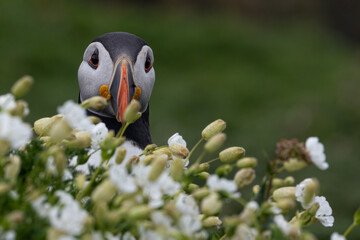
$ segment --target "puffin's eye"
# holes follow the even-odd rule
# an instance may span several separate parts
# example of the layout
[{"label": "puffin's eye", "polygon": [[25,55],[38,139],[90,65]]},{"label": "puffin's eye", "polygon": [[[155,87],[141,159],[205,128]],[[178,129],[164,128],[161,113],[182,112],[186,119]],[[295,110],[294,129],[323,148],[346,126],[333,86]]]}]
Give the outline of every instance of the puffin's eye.
[{"label": "puffin's eye", "polygon": [[97,69],[97,68],[99,64],[99,56],[98,49],[95,49],[95,50],[91,56],[88,62],[91,67],[95,69]]},{"label": "puffin's eye", "polygon": [[151,60],[149,54],[146,58],[145,64],[144,69],[145,67],[145,72],[149,72],[152,67],[152,65]]}]

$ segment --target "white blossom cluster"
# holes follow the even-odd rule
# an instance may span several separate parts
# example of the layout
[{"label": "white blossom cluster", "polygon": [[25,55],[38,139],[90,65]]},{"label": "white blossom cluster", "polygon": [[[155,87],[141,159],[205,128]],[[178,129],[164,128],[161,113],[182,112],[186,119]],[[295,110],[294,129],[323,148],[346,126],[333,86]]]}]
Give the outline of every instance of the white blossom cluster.
[{"label": "white blossom cluster", "polygon": [[[273,228],[289,239],[303,238],[308,233],[303,227],[316,219],[324,226],[329,227],[333,226],[334,220],[332,209],[324,196],[315,196],[315,180],[308,178],[296,185],[293,177],[286,180],[278,178],[272,184],[256,185],[252,188],[253,194],[251,200],[245,200],[240,193],[241,189],[254,181],[257,162],[256,158],[244,157],[246,151],[240,147],[232,147],[222,151],[218,158],[205,162],[201,162],[206,154],[218,150],[225,139],[223,131],[226,126],[225,121],[217,120],[207,126],[200,135],[205,142],[203,152],[195,162],[190,157],[197,145],[189,153],[186,141],[178,132],[169,138],[166,146],[150,146],[147,150],[137,148],[130,140],[108,147],[104,139],[122,140],[110,134],[105,124],[101,122],[94,124],[87,116],[85,108],[69,100],[57,109],[59,114],[54,118],[46,118],[34,129],[41,141],[37,141],[39,153],[30,153],[23,149],[33,136],[31,127],[22,121],[22,117],[14,114],[14,109],[23,104],[22,116],[27,115],[26,104],[18,102],[12,94],[0,95],[0,141],[7,143],[11,149],[1,153],[0,160],[6,159],[0,175],[0,195],[13,201],[30,201],[36,219],[44,220],[39,231],[43,231],[48,239],[66,240],[87,239],[125,240],[182,239],[242,239],[255,240],[265,236],[273,238]],[[11,227],[24,220],[32,217],[22,209],[16,209],[4,217],[0,216],[0,239],[12,240],[20,236]],[[329,168],[324,151],[324,147],[317,137],[311,137],[305,142],[306,152],[316,166],[323,170]],[[63,130],[68,131],[66,136],[61,139],[54,137],[51,128],[58,123],[59,119],[66,125]],[[242,210],[226,216],[224,208],[230,201],[241,205]],[[282,214],[295,209],[295,199],[304,207],[288,222]],[[214,161],[222,161],[214,173],[210,173],[209,165]],[[344,236],[333,232],[330,240],[345,240]],[[270,224],[271,228],[264,231],[260,225],[263,220]],[[28,163],[31,159],[18,157],[31,155],[36,160],[30,168]],[[274,174],[284,170],[278,161],[275,165]],[[20,172],[31,171],[24,180],[19,177]],[[237,172],[231,180],[229,172],[237,168]],[[12,150],[23,151],[23,155],[13,155]],[[125,149],[125,155],[118,157],[117,152]],[[37,179],[45,181],[50,186],[43,186]],[[79,148],[78,136],[84,137]],[[23,169],[20,161],[27,161]],[[317,205],[316,211],[310,212]]]},{"label": "white blossom cluster", "polygon": [[[20,117],[16,116],[13,116],[8,112],[16,108],[16,103],[15,98],[11,93],[0,96],[0,140],[4,140],[10,144],[11,148],[17,149],[27,144],[30,140],[32,136],[32,132],[31,128],[28,124],[24,123]],[[26,116],[29,112],[27,107],[27,105],[24,111]]]},{"label": "white blossom cluster", "polygon": [[334,222],[334,218],[332,215],[332,209],[324,196],[316,196],[314,193],[311,197],[311,200],[306,203],[304,202],[305,200],[306,185],[312,181],[314,180],[307,178],[297,185],[295,194],[297,201],[298,201],[302,204],[303,208],[308,209],[315,203],[319,203],[319,208],[316,213],[315,217],[326,227],[332,227]]},{"label": "white blossom cluster", "polygon": [[80,234],[83,230],[85,219],[89,214],[85,210],[81,208],[80,204],[76,201],[75,201],[71,195],[63,191],[56,191],[55,194],[59,199],[56,205],[52,206],[46,201],[46,197],[43,195],[34,201],[33,201],[32,205],[39,215],[44,218],[48,218],[50,222],[52,227],[70,236],[74,236]]}]

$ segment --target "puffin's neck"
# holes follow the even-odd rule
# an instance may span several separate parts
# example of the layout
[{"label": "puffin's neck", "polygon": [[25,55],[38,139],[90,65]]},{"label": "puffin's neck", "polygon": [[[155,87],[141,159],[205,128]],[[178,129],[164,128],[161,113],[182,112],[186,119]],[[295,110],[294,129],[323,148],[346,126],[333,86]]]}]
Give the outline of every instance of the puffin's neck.
[{"label": "puffin's neck", "polygon": [[[129,125],[124,134],[125,138],[132,141],[139,147],[143,149],[147,146],[147,145],[152,143],[150,132],[149,119],[149,104],[146,110],[138,120],[133,123]],[[107,117],[96,115],[96,114],[89,111],[87,111],[87,115],[91,116],[95,116],[101,119],[105,124],[109,130],[114,130],[115,134],[119,131],[122,125],[120,122],[119,122],[114,118]]]}]

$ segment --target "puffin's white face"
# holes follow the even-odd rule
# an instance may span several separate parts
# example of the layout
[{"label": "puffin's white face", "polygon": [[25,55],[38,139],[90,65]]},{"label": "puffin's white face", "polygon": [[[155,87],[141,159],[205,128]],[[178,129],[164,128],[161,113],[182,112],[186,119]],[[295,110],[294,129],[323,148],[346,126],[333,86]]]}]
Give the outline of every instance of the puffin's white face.
[{"label": "puffin's white face", "polygon": [[[99,115],[109,117],[115,117],[120,123],[122,120],[122,116],[129,102],[134,98],[140,102],[141,106],[141,113],[147,109],[155,79],[155,72],[153,66],[154,58],[152,50],[149,46],[143,45],[137,53],[130,52],[135,49],[130,47],[130,51],[119,52],[116,56],[108,51],[102,43],[95,41],[90,44],[85,51],[78,72],[78,77],[80,92],[80,100],[83,101],[94,96],[102,96],[108,98],[108,107],[99,111],[89,110]],[[118,46],[121,48],[127,50],[125,46]],[[113,45],[112,49],[118,50]]]}]

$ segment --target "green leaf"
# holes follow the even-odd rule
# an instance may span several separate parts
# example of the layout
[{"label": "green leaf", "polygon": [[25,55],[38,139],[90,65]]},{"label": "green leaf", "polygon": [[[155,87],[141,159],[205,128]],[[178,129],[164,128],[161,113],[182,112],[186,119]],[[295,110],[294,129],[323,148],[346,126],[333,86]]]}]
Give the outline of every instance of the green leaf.
[{"label": "green leaf", "polygon": [[360,208],[355,212],[354,217],[354,222],[356,225],[360,225]]}]

